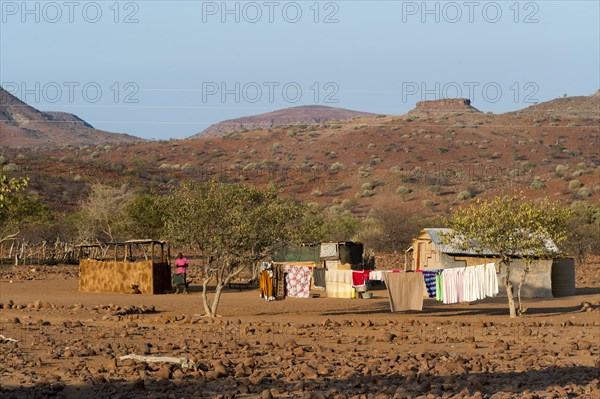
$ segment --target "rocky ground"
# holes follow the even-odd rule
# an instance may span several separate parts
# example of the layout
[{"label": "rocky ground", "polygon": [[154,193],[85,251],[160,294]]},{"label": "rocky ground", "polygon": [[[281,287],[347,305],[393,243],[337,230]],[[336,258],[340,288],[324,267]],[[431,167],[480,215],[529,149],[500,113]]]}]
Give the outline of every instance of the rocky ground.
[{"label": "rocky ground", "polygon": [[[220,319],[201,318],[202,308],[198,287],[193,287],[192,294],[163,296],[77,293],[76,266],[3,268],[0,290],[0,397],[5,398],[179,398],[223,397],[342,398],[430,398],[448,397],[471,398],[600,398],[600,289],[593,285],[597,275],[592,267],[578,277],[579,288],[576,296],[546,300],[534,299],[527,300],[528,314],[517,320],[508,319],[504,297],[491,299],[472,304],[445,305],[426,299],[423,312],[390,314],[386,290],[374,290],[374,300],[349,300],[314,298],[265,303],[255,291],[228,291],[223,296]],[[129,355],[179,358],[179,363],[159,363],[120,358]]]}]

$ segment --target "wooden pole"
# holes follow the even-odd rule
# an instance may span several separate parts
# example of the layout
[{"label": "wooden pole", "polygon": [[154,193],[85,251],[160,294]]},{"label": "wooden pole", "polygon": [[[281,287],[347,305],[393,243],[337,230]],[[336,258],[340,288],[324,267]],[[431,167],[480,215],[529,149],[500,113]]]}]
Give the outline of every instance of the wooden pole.
[{"label": "wooden pole", "polygon": [[171,265],[171,254],[170,249],[171,249],[170,245],[170,241],[167,245],[167,262],[170,267]]}]

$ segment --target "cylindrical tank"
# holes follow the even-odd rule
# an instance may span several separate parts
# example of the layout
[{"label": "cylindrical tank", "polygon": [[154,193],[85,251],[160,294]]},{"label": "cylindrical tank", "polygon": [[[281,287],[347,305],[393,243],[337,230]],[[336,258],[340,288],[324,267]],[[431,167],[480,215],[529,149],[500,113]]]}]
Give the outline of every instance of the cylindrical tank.
[{"label": "cylindrical tank", "polygon": [[560,259],[555,259],[552,264],[551,278],[552,280],[552,293],[554,297],[561,297],[573,295],[575,294],[575,263],[573,258],[564,258]]}]

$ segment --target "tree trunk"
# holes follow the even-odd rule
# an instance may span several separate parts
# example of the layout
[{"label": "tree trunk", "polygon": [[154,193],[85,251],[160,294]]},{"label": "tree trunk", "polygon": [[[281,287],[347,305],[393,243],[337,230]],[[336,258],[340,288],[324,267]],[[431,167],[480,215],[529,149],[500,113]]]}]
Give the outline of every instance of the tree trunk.
[{"label": "tree trunk", "polygon": [[511,318],[515,318],[517,317],[514,299],[513,294],[513,288],[512,284],[508,283],[510,284],[506,285],[506,290],[508,298],[509,307],[510,315]]},{"label": "tree trunk", "polygon": [[519,317],[523,315],[527,309],[523,307],[521,297],[521,290],[523,285],[530,270],[529,263],[526,262],[525,265],[524,269],[523,274],[519,283],[517,291],[517,300],[518,304],[517,311]]},{"label": "tree trunk", "polygon": [[212,305],[211,308],[210,317],[217,317],[217,311],[220,301],[221,294],[223,289],[224,285],[223,283],[219,283],[216,287]]},{"label": "tree trunk", "polygon": [[209,277],[205,277],[205,278],[202,285],[202,293],[203,305],[205,313],[205,316],[211,316],[211,310],[208,304],[207,286],[210,279]]},{"label": "tree trunk", "polygon": [[504,259],[500,263],[504,263],[506,267],[505,280],[505,284],[509,307],[510,317],[513,318],[517,317],[514,299],[513,292],[513,287],[510,282],[511,266],[510,258]]}]

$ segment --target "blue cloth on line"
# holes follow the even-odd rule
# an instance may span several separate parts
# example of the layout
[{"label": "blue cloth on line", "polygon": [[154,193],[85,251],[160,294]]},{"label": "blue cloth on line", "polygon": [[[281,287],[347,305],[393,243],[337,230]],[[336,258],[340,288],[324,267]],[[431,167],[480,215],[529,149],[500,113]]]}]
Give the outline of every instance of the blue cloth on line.
[{"label": "blue cloth on line", "polygon": [[436,276],[443,270],[441,269],[435,269],[437,270],[432,270],[422,271],[424,278],[427,291],[429,298],[436,298]]}]

